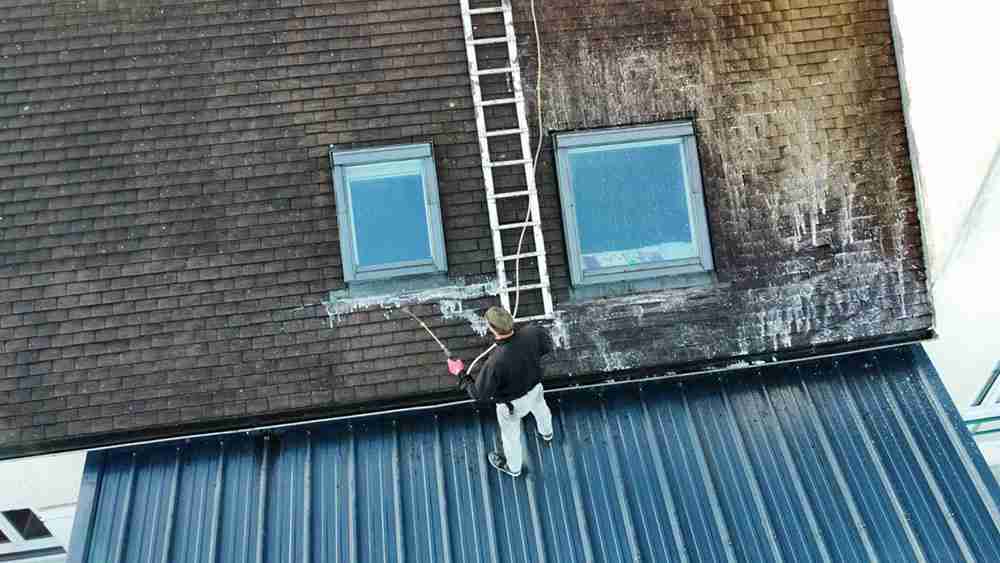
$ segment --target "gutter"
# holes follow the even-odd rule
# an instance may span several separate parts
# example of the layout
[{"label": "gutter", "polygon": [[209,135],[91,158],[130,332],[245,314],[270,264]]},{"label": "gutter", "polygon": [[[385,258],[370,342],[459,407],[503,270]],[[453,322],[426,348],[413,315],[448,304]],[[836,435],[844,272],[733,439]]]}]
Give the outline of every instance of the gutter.
[{"label": "gutter", "polygon": [[[414,397],[401,398],[335,407],[320,407],[232,420],[200,422],[157,429],[106,433],[51,442],[38,446],[24,446],[5,449],[0,455],[0,460],[74,452],[93,452],[119,448],[143,446],[239,434],[269,433],[306,425],[329,422],[359,420],[406,413],[432,412],[454,408],[474,408],[476,402],[455,391],[443,391]],[[774,353],[733,357],[720,361],[703,361],[581,376],[564,375],[544,379],[547,395],[589,390],[596,391],[610,387],[677,380],[691,380],[748,370],[912,345],[936,337],[930,329],[893,336],[876,338],[850,344],[835,344]]]}]

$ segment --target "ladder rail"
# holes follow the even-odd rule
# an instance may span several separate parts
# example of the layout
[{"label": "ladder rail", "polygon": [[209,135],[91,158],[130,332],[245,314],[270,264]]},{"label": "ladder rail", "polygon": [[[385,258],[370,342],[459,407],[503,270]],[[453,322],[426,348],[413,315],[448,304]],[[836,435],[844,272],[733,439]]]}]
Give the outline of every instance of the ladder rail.
[{"label": "ladder rail", "polygon": [[[530,217],[535,221],[532,228],[536,250],[540,252],[537,264],[540,279],[544,280],[547,286],[548,278],[544,239],[541,227],[540,207],[536,188],[534,160],[525,166],[527,190],[533,194],[529,196]],[[510,0],[502,0],[504,25],[508,39],[508,54],[512,71],[512,79],[515,98],[524,99],[518,54],[517,55],[516,34]],[[515,104],[519,128],[523,131],[521,138],[522,152],[529,160],[532,155],[530,140],[530,131],[527,120],[526,106],[523,102]],[[547,287],[542,291],[544,312],[548,315],[554,311],[550,292]],[[538,142],[542,142],[540,130]]]},{"label": "ladder rail", "polygon": [[[473,39],[472,16],[469,5],[469,0],[461,0],[462,16],[465,38],[466,50],[470,74],[470,80],[473,96],[475,118],[477,123],[478,140],[481,154],[481,161],[485,163],[489,152],[488,140],[486,134],[485,112],[482,103],[482,94],[479,77],[476,49]],[[487,204],[491,234],[494,249],[501,248],[502,242],[499,228],[499,219],[496,206]],[[505,289],[508,285],[505,269],[502,263],[497,269],[498,281],[501,289],[500,294],[501,304],[509,310],[509,297]],[[494,194],[492,168],[483,165],[483,171],[485,187],[488,201]]]}]

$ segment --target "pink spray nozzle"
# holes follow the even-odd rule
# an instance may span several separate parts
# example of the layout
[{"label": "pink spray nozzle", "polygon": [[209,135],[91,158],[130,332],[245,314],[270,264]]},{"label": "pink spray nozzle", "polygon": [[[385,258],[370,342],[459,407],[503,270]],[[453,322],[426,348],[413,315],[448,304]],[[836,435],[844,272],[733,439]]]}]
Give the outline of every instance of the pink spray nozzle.
[{"label": "pink spray nozzle", "polygon": [[453,375],[459,375],[465,367],[464,363],[461,359],[455,358],[457,359],[448,358],[447,363],[449,372]]}]

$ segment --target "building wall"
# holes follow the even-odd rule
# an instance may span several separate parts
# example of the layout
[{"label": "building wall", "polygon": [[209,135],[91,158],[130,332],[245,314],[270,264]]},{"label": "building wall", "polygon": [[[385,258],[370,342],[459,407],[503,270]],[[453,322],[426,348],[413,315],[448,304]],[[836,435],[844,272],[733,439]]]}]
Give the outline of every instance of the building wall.
[{"label": "building wall", "polygon": [[1000,228],[995,220],[1000,214],[1000,145],[998,145],[997,161],[983,188],[983,193],[962,225],[962,240],[955,242],[952,255],[947,258],[947,265],[935,280],[933,292],[937,312],[936,325],[939,339],[927,343],[927,348],[955,402],[961,407],[969,407],[986,384],[989,376],[1000,360],[1000,349],[997,345],[997,329],[1000,325],[1000,296],[995,285],[1000,271],[995,260],[989,258],[1000,246]]},{"label": "building wall", "polygon": [[909,128],[917,156],[914,163],[919,168],[923,222],[937,314],[936,325],[939,339],[925,345],[953,398],[960,407],[969,406],[1000,358],[994,338],[1000,319],[1000,300],[993,283],[999,273],[994,260],[984,259],[1000,242],[1000,229],[995,218],[1000,216],[1000,111],[995,94],[1000,88],[1000,75],[975,71],[978,64],[989,61],[996,44],[991,25],[1000,17],[1000,5],[988,2],[971,4],[969,13],[943,12],[923,3],[893,2],[893,12],[899,39],[897,50],[902,61]]},{"label": "building wall", "polygon": [[[258,1],[176,4],[165,2],[24,3],[8,6],[0,28],[13,39],[2,47],[0,157],[2,252],[0,287],[0,449],[24,452],[147,434],[372,408],[379,402],[447,398],[454,388],[434,343],[394,306],[410,302],[455,352],[470,358],[484,348],[480,311],[495,300],[494,270],[458,0],[408,0],[400,3]],[[529,3],[516,1],[515,14],[527,92],[539,85],[546,132],[692,118],[698,136],[717,279],[709,286],[590,301],[571,299],[549,136],[540,163],[542,213],[557,310],[551,329],[560,348],[546,367],[550,376],[601,374],[628,369],[738,361],[926,334],[932,323],[886,2],[778,2],[543,2],[538,8],[543,70],[537,74]],[[451,285],[403,297],[396,293],[359,297],[328,293],[344,289],[327,157],[329,144],[352,147],[430,141],[435,146]],[[525,312],[537,306],[537,298],[525,295]]]},{"label": "building wall", "polygon": [[53,535],[65,547],[69,546],[86,453],[70,453],[0,462],[0,511],[29,508],[34,511]]}]

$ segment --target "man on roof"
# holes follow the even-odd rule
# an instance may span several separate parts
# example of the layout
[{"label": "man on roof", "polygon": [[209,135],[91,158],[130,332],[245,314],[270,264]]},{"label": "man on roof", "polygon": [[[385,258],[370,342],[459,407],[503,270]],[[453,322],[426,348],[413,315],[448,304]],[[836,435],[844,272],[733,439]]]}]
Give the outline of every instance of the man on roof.
[{"label": "man on roof", "polygon": [[494,306],[487,310],[485,317],[497,344],[474,378],[466,371],[459,376],[459,384],[475,401],[495,404],[504,452],[491,452],[488,457],[491,466],[515,478],[521,474],[523,462],[523,448],[521,440],[521,419],[530,413],[534,417],[537,431],[545,444],[551,443],[553,436],[552,416],[544,397],[540,359],[552,350],[552,341],[544,329],[536,325],[522,327],[515,331],[511,314],[504,308]]}]

